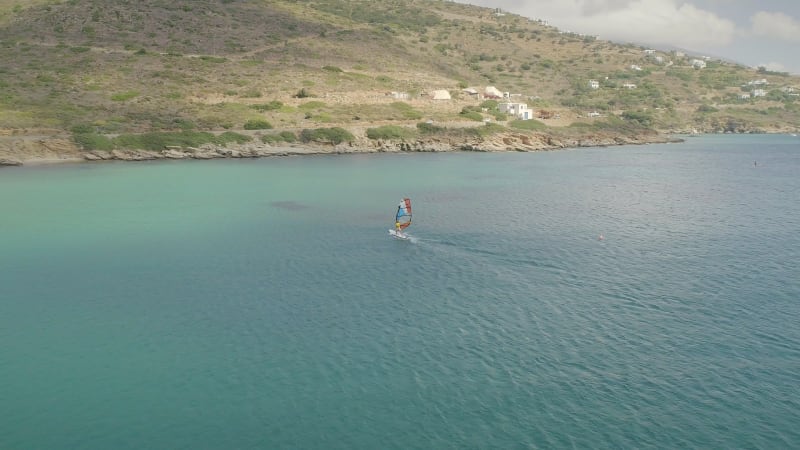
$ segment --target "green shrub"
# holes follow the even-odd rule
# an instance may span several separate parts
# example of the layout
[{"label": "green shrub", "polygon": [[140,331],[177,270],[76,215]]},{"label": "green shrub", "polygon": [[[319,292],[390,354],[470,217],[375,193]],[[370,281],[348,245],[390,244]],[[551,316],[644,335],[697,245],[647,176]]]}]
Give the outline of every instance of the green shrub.
[{"label": "green shrub", "polygon": [[283,102],[277,101],[270,101],[269,103],[263,104],[259,104],[251,105],[250,107],[257,110],[262,112],[267,111],[278,110],[284,106]]},{"label": "green shrub", "polygon": [[431,123],[421,122],[416,125],[420,133],[425,134],[435,134],[445,132],[446,128],[435,125]]},{"label": "green shrub", "polygon": [[322,67],[323,70],[331,72],[343,72],[343,70],[341,68],[334,66],[327,65]]},{"label": "green shrub", "polygon": [[74,134],[84,134],[95,133],[95,127],[89,124],[78,124],[71,127],[70,131]]},{"label": "green shrub", "polygon": [[483,137],[490,136],[494,134],[501,133],[508,130],[507,128],[501,125],[494,123],[487,123],[486,125],[479,127],[465,128],[459,129],[457,133],[470,135]]},{"label": "green shrub", "polygon": [[394,102],[389,105],[393,110],[398,111],[403,119],[410,120],[416,120],[422,118],[422,113],[416,110],[410,105],[404,102]]},{"label": "green shrub", "polygon": [[302,110],[306,110],[317,109],[322,108],[326,106],[324,102],[318,101],[311,101],[309,102],[308,102],[298,106],[298,109]]},{"label": "green shrub", "polygon": [[109,151],[114,149],[114,143],[106,136],[94,133],[79,133],[72,136],[75,143],[85,150],[102,150]]},{"label": "green shrub", "polygon": [[278,134],[284,139],[285,142],[294,142],[298,139],[295,133],[290,131],[283,131]]},{"label": "green shrub", "polygon": [[296,98],[306,98],[314,96],[306,89],[305,88],[301,88],[294,96]]},{"label": "green shrub", "polygon": [[483,117],[481,113],[475,111],[463,110],[460,113],[461,116],[467,119],[480,122],[481,121],[483,121]]},{"label": "green shrub", "polygon": [[328,143],[336,145],[345,142],[352,142],[355,138],[351,133],[344,129],[337,127],[331,128],[303,129],[300,134],[300,140],[305,143],[312,142]]},{"label": "green shrub", "polygon": [[227,131],[216,137],[215,142],[221,145],[225,145],[229,143],[234,143],[241,144],[246,143],[252,141],[252,138],[249,136],[233,132]]},{"label": "green shrub", "polygon": [[653,121],[653,117],[649,112],[641,111],[625,111],[622,115],[623,118],[629,121],[637,123],[640,125],[647,127],[651,125]]},{"label": "green shrub", "polygon": [[283,131],[277,134],[268,134],[261,137],[262,142],[267,143],[278,143],[285,142],[290,143],[295,142],[297,138],[294,132],[288,131]]},{"label": "green shrub", "polygon": [[244,124],[244,130],[255,130],[272,129],[273,127],[268,121],[261,119],[251,119]]},{"label": "green shrub", "polygon": [[127,91],[129,92],[125,92],[114,94],[111,96],[111,100],[116,101],[126,101],[134,98],[138,96],[140,92],[134,91]]},{"label": "green shrub", "polygon": [[215,63],[224,63],[228,61],[226,58],[222,57],[210,56],[205,55],[200,57],[201,60],[210,62]]},{"label": "green shrub", "polygon": [[389,125],[373,128],[367,128],[366,133],[367,137],[374,140],[381,139],[402,139],[414,137],[414,131],[405,127]]},{"label": "green shrub", "polygon": [[126,148],[159,151],[171,146],[184,148],[191,147],[197,147],[209,143],[216,143],[218,138],[211,133],[191,131],[183,131],[181,132],[154,132],[139,134],[126,134],[120,135],[113,139],[114,145],[118,148]]},{"label": "green shrub", "polygon": [[511,128],[523,130],[534,131],[538,131],[543,130],[547,128],[546,124],[537,120],[532,119],[530,120],[516,120],[512,121],[508,124]]},{"label": "green shrub", "polygon": [[191,130],[195,128],[195,125],[192,121],[185,119],[178,118],[178,119],[173,120],[173,124],[174,124],[176,128],[179,128],[183,130]]},{"label": "green shrub", "polygon": [[479,136],[483,137],[507,131],[507,128],[501,125],[493,123],[488,123],[484,126],[463,129],[465,133]]},{"label": "green shrub", "polygon": [[697,112],[704,113],[708,113],[716,112],[720,111],[716,108],[712,106],[705,104],[704,104],[697,108]]},{"label": "green shrub", "polygon": [[494,117],[496,121],[505,121],[508,119],[508,115],[497,110],[491,112],[492,116]]}]

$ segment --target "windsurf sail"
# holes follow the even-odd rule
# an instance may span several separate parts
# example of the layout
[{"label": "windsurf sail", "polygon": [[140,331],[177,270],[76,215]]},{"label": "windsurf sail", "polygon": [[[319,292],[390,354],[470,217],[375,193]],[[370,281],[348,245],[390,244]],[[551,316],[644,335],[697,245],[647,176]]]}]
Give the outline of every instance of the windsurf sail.
[{"label": "windsurf sail", "polygon": [[409,198],[404,198],[400,203],[397,209],[395,220],[396,226],[399,230],[403,230],[410,226],[411,224],[412,215],[411,202]]}]

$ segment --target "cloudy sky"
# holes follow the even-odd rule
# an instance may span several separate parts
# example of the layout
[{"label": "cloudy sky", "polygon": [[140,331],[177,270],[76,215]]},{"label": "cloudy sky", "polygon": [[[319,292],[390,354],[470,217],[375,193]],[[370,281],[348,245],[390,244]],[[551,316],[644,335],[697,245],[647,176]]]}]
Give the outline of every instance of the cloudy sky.
[{"label": "cloudy sky", "polygon": [[771,70],[800,74],[800,0],[495,0],[457,0],[463,3],[499,8],[531,18],[544,19],[561,30],[596,35],[601,39],[626,43],[631,42],[667,48],[678,47],[705,55],[725,58],[751,66],[764,66]]}]

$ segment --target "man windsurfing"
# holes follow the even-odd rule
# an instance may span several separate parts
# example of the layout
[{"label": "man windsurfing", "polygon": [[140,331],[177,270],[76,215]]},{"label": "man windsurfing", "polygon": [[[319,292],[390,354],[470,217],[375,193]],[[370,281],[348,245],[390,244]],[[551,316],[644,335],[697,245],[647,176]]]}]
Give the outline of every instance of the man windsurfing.
[{"label": "man windsurfing", "polygon": [[403,198],[398,206],[395,218],[395,229],[393,234],[397,237],[402,238],[407,238],[403,231],[406,228],[411,225],[411,201],[407,198]]}]

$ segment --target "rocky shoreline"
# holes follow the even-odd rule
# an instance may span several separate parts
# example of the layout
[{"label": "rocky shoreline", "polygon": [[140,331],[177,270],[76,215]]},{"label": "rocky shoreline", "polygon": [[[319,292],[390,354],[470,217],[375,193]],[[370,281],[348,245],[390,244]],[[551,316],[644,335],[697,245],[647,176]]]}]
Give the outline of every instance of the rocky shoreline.
[{"label": "rocky shoreline", "polygon": [[242,144],[232,144],[225,147],[211,144],[193,148],[170,147],[159,151],[130,149],[106,151],[85,151],[80,149],[67,137],[41,137],[15,140],[6,138],[4,142],[0,142],[0,166],[14,166],[66,162],[174,160],[194,159],[199,160],[229,158],[253,158],[300,155],[399,152],[433,152],[476,151],[480,152],[519,151],[523,152],[555,150],[559,149],[678,142],[683,140],[654,132],[632,135],[606,132],[567,137],[546,133],[530,133],[504,132],[485,137],[458,137],[438,136],[407,140],[374,140],[359,138],[352,142],[335,145],[314,143],[271,145],[255,141]]}]

